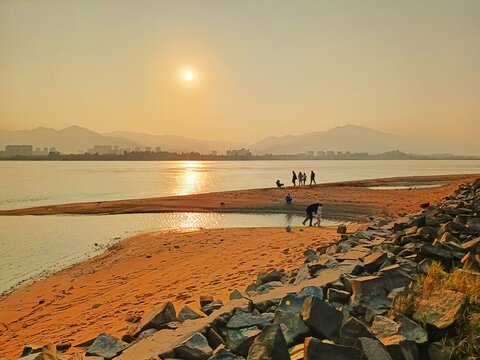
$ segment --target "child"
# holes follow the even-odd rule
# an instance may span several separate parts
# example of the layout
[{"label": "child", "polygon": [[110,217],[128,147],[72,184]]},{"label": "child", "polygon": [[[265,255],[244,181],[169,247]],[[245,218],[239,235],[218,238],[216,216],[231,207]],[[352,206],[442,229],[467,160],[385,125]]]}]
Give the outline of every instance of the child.
[{"label": "child", "polygon": [[292,202],[292,198],[290,194],[287,194],[286,198],[285,196],[285,202],[286,200],[287,204],[291,204]]},{"label": "child", "polygon": [[316,221],[314,225],[314,226],[321,227],[320,222],[321,224],[322,212],[322,204],[319,204],[318,208],[317,209],[316,217]]}]

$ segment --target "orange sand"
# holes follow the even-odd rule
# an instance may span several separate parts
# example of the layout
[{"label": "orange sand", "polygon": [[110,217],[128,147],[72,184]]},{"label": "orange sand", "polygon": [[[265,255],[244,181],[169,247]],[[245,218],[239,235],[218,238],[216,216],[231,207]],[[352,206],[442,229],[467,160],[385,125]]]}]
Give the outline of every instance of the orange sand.
[{"label": "orange sand", "polygon": [[[172,232],[154,232],[133,237],[125,240],[104,254],[81,263],[12,293],[0,302],[0,357],[19,357],[24,344],[43,344],[47,342],[77,344],[92,338],[103,331],[120,337],[124,332],[126,316],[135,314],[142,315],[164,301],[173,301],[178,312],[185,303],[197,309],[199,296],[203,294],[212,295],[225,301],[234,289],[244,290],[249,283],[254,282],[259,272],[282,268],[288,271],[301,265],[304,260],[303,250],[337,241],[340,237],[333,228],[294,228],[290,234],[282,228],[245,228],[231,229],[202,230],[188,233]],[[348,228],[353,231],[357,226]]]}]

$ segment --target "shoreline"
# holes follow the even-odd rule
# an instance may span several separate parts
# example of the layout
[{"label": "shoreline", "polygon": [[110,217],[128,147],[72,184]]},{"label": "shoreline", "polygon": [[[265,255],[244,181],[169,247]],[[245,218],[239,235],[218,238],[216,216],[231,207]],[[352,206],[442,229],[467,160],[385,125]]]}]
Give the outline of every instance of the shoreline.
[{"label": "shoreline", "polygon": [[[101,330],[120,338],[127,329],[126,318],[133,315],[142,316],[164,301],[172,301],[177,309],[186,304],[198,310],[198,296],[208,294],[225,301],[234,289],[243,291],[247,284],[254,282],[258,273],[281,269],[288,271],[299,267],[304,261],[303,251],[339,241],[341,236],[336,233],[336,227],[310,228],[294,227],[289,234],[283,227],[263,228],[200,229],[193,232],[177,232],[155,231],[134,236],[120,241],[105,252],[15,290],[0,299],[0,337],[3,347],[0,351],[0,358],[19,356],[25,344],[64,343],[75,345],[94,338]],[[296,187],[296,198],[307,200],[321,194],[333,200],[328,206],[342,206],[359,221],[370,216],[382,217],[403,212],[412,213],[420,210],[420,205],[427,202],[436,203],[452,193],[462,184],[479,177],[475,175],[456,175],[450,176],[394,178],[394,184],[414,184],[447,181],[441,187],[409,190],[373,190],[362,187],[366,184],[392,185],[392,179],[380,179],[313,186]],[[256,200],[264,201],[278,189],[258,189],[186,196],[188,202],[209,195],[217,202],[219,193],[247,206]],[[365,223],[347,226],[349,232],[365,228]],[[269,201],[279,207],[277,195]],[[244,199],[238,199],[239,194],[249,195]],[[259,199],[255,197],[259,194],[264,195]]]},{"label": "shoreline", "polygon": [[[143,213],[186,212],[253,213],[270,213],[303,214],[305,207],[312,202],[319,201],[323,203],[326,217],[347,219],[366,220],[369,216],[376,215],[393,214],[411,211],[411,207],[402,208],[398,203],[407,204],[409,197],[423,197],[425,202],[438,200],[447,192],[451,192],[460,184],[477,178],[480,174],[463,174],[459,175],[441,175],[385,178],[299,186],[290,186],[282,189],[272,188],[263,188],[195,194],[191,195],[89,202],[52,205],[18,209],[0,210],[0,216],[47,215],[70,214],[93,214],[97,215]],[[413,189],[394,190],[369,189],[369,187],[381,187],[383,186],[405,186]],[[294,200],[292,205],[286,206],[283,198],[287,193],[291,194]],[[414,188],[423,185],[441,185],[434,188]]]}]

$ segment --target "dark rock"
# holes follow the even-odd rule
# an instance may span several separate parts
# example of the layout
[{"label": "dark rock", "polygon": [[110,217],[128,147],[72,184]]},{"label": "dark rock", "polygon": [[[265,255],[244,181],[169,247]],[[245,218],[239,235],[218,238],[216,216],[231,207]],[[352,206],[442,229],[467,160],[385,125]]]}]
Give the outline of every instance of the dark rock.
[{"label": "dark rock", "polygon": [[218,300],[211,302],[201,308],[201,311],[207,315],[207,316],[211,314],[214,311],[219,309],[223,306],[223,302],[221,300]]},{"label": "dark rock", "polygon": [[341,345],[350,346],[354,346],[355,340],[361,337],[376,339],[376,338],[368,329],[365,325],[355,318],[351,317],[345,324],[343,324],[340,330],[340,334],[338,342]]},{"label": "dark rock", "polygon": [[346,234],[347,231],[347,227],[344,225],[338,225],[337,229],[337,233],[340,234]]},{"label": "dark rock", "polygon": [[454,221],[451,221],[441,225],[440,230],[439,230],[441,235],[442,234],[446,232],[455,233],[468,233],[468,229],[462,224]]},{"label": "dark rock", "polygon": [[201,318],[203,317],[187,306],[186,306],[179,312],[178,317],[178,321],[182,322],[186,320],[191,320]]},{"label": "dark rock", "polygon": [[247,360],[290,360],[290,356],[288,350],[281,328],[279,324],[274,324],[266,327],[254,340],[249,350]]},{"label": "dark rock", "polygon": [[387,291],[386,287],[385,282],[380,276],[364,276],[360,277],[354,278],[350,280],[352,291],[355,295],[366,295],[371,296],[376,295],[387,296]]},{"label": "dark rock", "polygon": [[299,269],[295,279],[294,284],[298,284],[311,278],[311,277],[308,264],[303,264]]},{"label": "dark rock", "polygon": [[448,290],[442,290],[442,292],[432,294],[430,297],[420,300],[413,318],[416,321],[428,324],[434,326],[439,329],[443,329],[448,327],[454,323],[457,320],[466,301],[466,295],[462,293]]},{"label": "dark rock", "polygon": [[431,360],[450,360],[450,351],[446,348],[445,348],[441,342],[434,342],[429,345],[428,350],[428,354]]},{"label": "dark rock", "polygon": [[343,304],[347,304],[349,301],[350,297],[350,293],[346,291],[334,289],[335,288],[329,288],[327,292],[327,298],[329,302],[333,302]]},{"label": "dark rock", "polygon": [[413,341],[418,344],[422,344],[428,342],[428,335],[427,331],[420,326],[420,325],[403,314],[392,311],[390,312],[388,317],[400,325],[399,329],[399,333],[404,336],[407,341]]},{"label": "dark rock", "polygon": [[359,349],[361,353],[362,360],[392,360],[392,358],[385,347],[381,342],[376,339],[369,338],[365,337],[360,337],[356,342],[355,347]]},{"label": "dark rock", "polygon": [[338,345],[321,341],[321,340],[314,338],[310,337],[305,340],[304,353],[304,359],[307,360],[361,360],[361,355],[359,350],[349,346]]},{"label": "dark rock", "polygon": [[339,332],[343,319],[343,314],[330,304],[323,301],[315,297],[308,297],[304,303],[301,315],[302,318],[309,328],[316,334],[334,341],[338,339]]},{"label": "dark rock", "polygon": [[248,353],[249,349],[253,342],[256,337],[260,334],[261,330],[254,326],[252,327],[236,329],[227,329],[226,344],[229,349],[233,352],[237,354],[245,357]]},{"label": "dark rock", "polygon": [[418,349],[415,343],[407,340],[401,335],[394,335],[387,338],[382,339],[382,343],[386,348],[389,354],[393,360],[419,360],[419,356]]},{"label": "dark rock", "polygon": [[229,299],[232,300],[236,299],[240,299],[248,297],[245,293],[243,293],[238,290],[234,290],[229,296]]},{"label": "dark rock", "polygon": [[205,335],[209,345],[212,349],[216,349],[219,346],[224,344],[224,340],[220,334],[213,328],[212,327],[208,327],[206,331],[206,335]]},{"label": "dark rock", "polygon": [[387,260],[387,254],[384,252],[374,252],[364,258],[364,267],[368,272],[372,273],[378,270],[383,263]]},{"label": "dark rock", "polygon": [[305,263],[310,263],[318,260],[319,258],[319,257],[316,253],[316,252],[310,249],[307,250],[303,252],[306,257]]},{"label": "dark rock", "polygon": [[280,324],[286,342],[288,346],[294,345],[299,340],[303,340],[304,337],[309,334],[309,329],[301,318],[299,314],[291,312],[286,312],[277,308],[273,322],[275,324]]},{"label": "dark rock", "polygon": [[86,356],[98,356],[102,357],[106,359],[111,359],[119,354],[129,346],[129,344],[121,340],[115,338],[105,333],[101,333],[95,340],[91,346],[87,349]]},{"label": "dark rock", "polygon": [[299,291],[298,296],[302,296],[306,297],[310,296],[314,296],[320,299],[323,299],[323,290],[321,287],[313,286],[307,286],[303,288],[302,288],[300,292]]},{"label": "dark rock", "polygon": [[275,270],[267,274],[265,273],[261,273],[257,276],[257,280],[256,282],[257,286],[259,286],[272,282],[279,282],[283,279],[281,278],[287,277],[286,273],[282,271],[277,271]]},{"label": "dark rock", "polygon": [[167,323],[176,320],[176,314],[174,306],[170,301],[157,308],[142,319],[138,326],[136,334],[151,328],[154,328],[159,330],[165,327]]},{"label": "dark rock", "polygon": [[243,359],[243,358],[234,354],[230,352],[224,348],[220,348],[215,350],[212,357],[208,360],[239,360]]},{"label": "dark rock", "polygon": [[419,255],[423,258],[428,258],[444,262],[449,263],[454,259],[452,252],[432,245],[427,243],[421,246],[419,251]]},{"label": "dark rock", "polygon": [[195,333],[187,339],[175,347],[174,349],[176,356],[182,359],[189,360],[205,360],[212,356],[213,351],[209,345],[207,339],[200,333]]},{"label": "dark rock", "polygon": [[268,325],[269,325],[270,321],[265,317],[260,315],[261,316],[254,315],[250,313],[239,312],[230,319],[227,324],[227,328],[232,329],[245,328],[254,326],[259,328],[263,328]]},{"label": "dark rock", "polygon": [[292,293],[287,295],[280,301],[280,303],[277,309],[280,310],[288,312],[292,312],[298,314],[300,314],[303,308],[303,305],[305,301],[308,296],[303,296],[296,293]]},{"label": "dark rock", "polygon": [[200,301],[200,307],[203,307],[214,301],[214,300],[213,296],[207,295],[201,295],[200,298],[199,303]]},{"label": "dark rock", "polygon": [[429,204],[431,203],[428,202],[420,204],[420,207],[423,209],[425,209],[429,207],[431,205]]},{"label": "dark rock", "polygon": [[275,288],[276,288],[280,287],[284,285],[282,282],[278,281],[273,281],[266,283],[257,287],[256,292],[260,294],[266,293]]}]

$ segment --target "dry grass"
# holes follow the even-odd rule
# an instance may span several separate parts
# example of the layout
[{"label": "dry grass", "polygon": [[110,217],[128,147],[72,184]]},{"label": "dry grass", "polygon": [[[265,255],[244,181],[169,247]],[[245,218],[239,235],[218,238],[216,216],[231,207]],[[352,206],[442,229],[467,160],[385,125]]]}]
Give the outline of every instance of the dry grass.
[{"label": "dry grass", "polygon": [[413,313],[418,303],[421,298],[428,298],[432,293],[445,290],[449,290],[461,292],[467,295],[467,304],[464,309],[462,315],[457,322],[454,335],[443,339],[442,343],[446,350],[450,355],[450,359],[463,359],[475,360],[480,359],[480,275],[473,274],[466,269],[457,269],[450,273],[445,272],[444,268],[440,263],[434,262],[428,269],[427,274],[418,278],[416,285],[416,292],[419,295],[409,295],[396,298],[394,304],[394,309],[409,316]]}]

